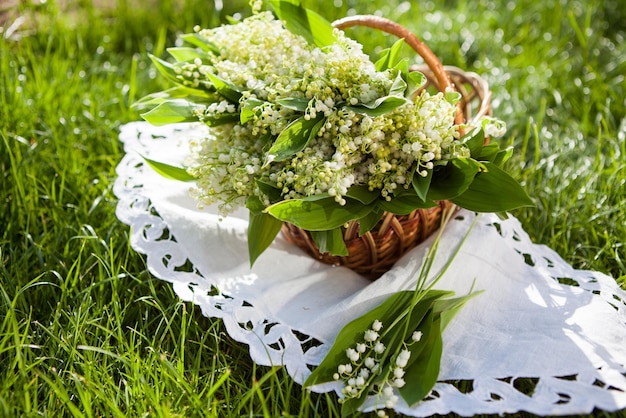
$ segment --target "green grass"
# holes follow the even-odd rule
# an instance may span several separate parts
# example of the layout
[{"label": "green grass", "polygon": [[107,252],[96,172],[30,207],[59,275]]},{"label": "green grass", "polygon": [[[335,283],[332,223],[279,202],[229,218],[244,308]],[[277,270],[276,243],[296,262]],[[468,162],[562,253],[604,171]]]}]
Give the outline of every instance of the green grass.
[{"label": "green grass", "polygon": [[[245,1],[224,2],[229,9],[215,12],[212,1],[190,0],[155,2],[123,0],[102,10],[89,0],[77,0],[65,8],[53,0],[22,4],[3,26],[0,43],[0,416],[7,416],[159,416],[338,416],[339,408],[335,395],[311,395],[292,382],[284,369],[254,366],[245,347],[230,339],[220,321],[203,317],[195,306],[180,302],[169,285],[148,274],[144,257],[128,247],[128,227],[117,220],[112,189],[116,166],[124,153],[116,135],[120,125],[138,118],[128,107],[136,99],[163,86],[150,69],[147,52],[162,56],[165,47],[173,43],[177,32],[190,31],[194,24],[209,26],[224,21],[225,16],[245,9]],[[344,0],[336,9],[309,1],[332,20],[347,14],[351,8],[360,13],[380,12],[422,35],[444,62],[481,73],[493,86],[495,113],[509,123],[509,141],[518,148],[511,168],[537,201],[537,208],[515,212],[534,241],[551,246],[576,267],[603,271],[626,284],[626,81],[626,12],[619,1],[481,1],[465,6],[452,1],[412,2],[411,12],[401,12],[408,2]],[[393,40],[355,28],[352,32],[372,52]],[[17,31],[6,37],[18,14],[27,18]]]}]

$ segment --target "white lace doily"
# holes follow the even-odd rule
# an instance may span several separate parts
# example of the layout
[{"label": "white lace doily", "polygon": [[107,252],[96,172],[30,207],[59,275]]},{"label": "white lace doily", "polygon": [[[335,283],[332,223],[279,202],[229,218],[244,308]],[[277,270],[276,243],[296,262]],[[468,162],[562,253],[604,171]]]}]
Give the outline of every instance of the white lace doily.
[{"label": "white lace doily", "polygon": [[[532,243],[515,218],[502,221],[491,215],[481,215],[456,260],[436,287],[466,294],[472,286],[485,292],[470,301],[444,332],[444,349],[439,380],[430,396],[412,409],[399,402],[396,411],[413,416],[454,413],[463,415],[513,413],[521,410],[540,415],[587,414],[595,408],[611,411],[626,408],[626,293],[609,277],[599,272],[575,270],[550,248]],[[251,358],[259,365],[283,365],[296,382],[302,383],[314,365],[321,361],[340,328],[350,320],[374,307],[392,292],[412,288],[415,273],[430,242],[426,242],[402,258],[392,270],[373,283],[345,269],[319,264],[279,237],[250,269],[247,254],[246,215],[242,212],[221,220],[212,208],[202,211],[188,195],[189,184],[164,179],[143,162],[141,155],[172,164],[180,164],[188,152],[188,139],[205,134],[203,125],[178,125],[157,128],[141,121],[123,126],[120,136],[127,153],[119,165],[114,191],[119,198],[117,216],[132,228],[132,248],[147,255],[148,268],[156,277],[171,282],[178,296],[199,306],[205,316],[222,318],[231,337],[249,346]],[[463,210],[446,228],[437,254],[438,268],[468,229],[474,215]],[[371,410],[376,406],[371,399],[364,407]],[[332,384],[316,390],[337,390]]]}]

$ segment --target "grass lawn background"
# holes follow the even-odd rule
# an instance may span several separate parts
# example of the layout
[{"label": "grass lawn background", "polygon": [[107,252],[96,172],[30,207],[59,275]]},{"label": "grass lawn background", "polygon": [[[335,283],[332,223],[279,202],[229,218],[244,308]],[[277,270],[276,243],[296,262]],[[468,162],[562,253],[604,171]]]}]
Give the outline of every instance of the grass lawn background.
[{"label": "grass lawn background", "polygon": [[[195,306],[180,302],[169,285],[148,274],[144,257],[128,247],[129,229],[115,217],[116,199],[112,192],[116,166],[124,154],[117,137],[119,125],[139,118],[128,106],[135,100],[164,86],[149,63],[147,52],[164,57],[164,49],[174,44],[177,33],[190,32],[195,24],[207,27],[224,22],[227,15],[247,12],[247,2],[186,0],[144,1],[49,0],[45,2],[0,1],[0,305],[0,416],[113,416],[337,416],[340,410],[335,395],[311,395],[292,382],[282,368],[256,367],[249,359],[247,348],[229,339],[221,322],[203,317]],[[397,21],[421,36],[445,63],[477,72],[489,81],[494,95],[494,113],[509,124],[507,139],[517,150],[510,167],[537,202],[537,208],[514,212],[534,241],[551,246],[576,268],[599,270],[626,284],[626,9],[621,0],[580,1],[536,0],[463,2],[445,1],[402,2],[395,0],[306,2],[331,20],[353,13],[378,13]],[[372,54],[395,40],[361,28],[350,31]]]}]

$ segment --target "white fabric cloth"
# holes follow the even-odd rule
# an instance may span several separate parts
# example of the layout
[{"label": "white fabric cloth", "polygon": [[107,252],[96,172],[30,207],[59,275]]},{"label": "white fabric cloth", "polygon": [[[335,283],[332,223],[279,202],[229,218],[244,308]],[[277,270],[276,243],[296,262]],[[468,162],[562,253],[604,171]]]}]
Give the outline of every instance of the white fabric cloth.
[{"label": "white fabric cloth", "polygon": [[[626,408],[626,293],[609,277],[599,272],[575,270],[550,248],[532,243],[515,217],[503,221],[493,215],[481,215],[453,264],[436,287],[465,295],[473,285],[484,292],[470,301],[445,331],[441,373],[431,396],[411,409],[401,401],[394,409],[409,416],[455,413],[463,415],[513,413],[522,410],[541,415],[589,413],[595,408],[611,411]],[[432,239],[412,250],[381,278],[373,282],[343,268],[324,265],[312,259],[279,236],[253,267],[249,266],[246,237],[247,221],[245,211],[220,219],[213,207],[200,211],[188,192],[191,184],[164,179],[143,162],[142,155],[155,160],[180,165],[188,152],[188,140],[205,134],[205,127],[196,124],[155,127],[141,121],[123,126],[120,135],[127,153],[118,167],[118,176],[114,190],[119,199],[116,216],[132,228],[131,243],[134,249],[147,255],[148,268],[156,277],[171,282],[178,296],[199,306],[205,316],[221,318],[232,338],[248,345],[252,359],[260,365],[283,365],[296,382],[302,383],[314,365],[319,364],[343,325],[380,303],[388,294],[413,287],[416,272]],[[475,215],[463,210],[444,230],[434,271],[438,269],[465,234]],[[527,395],[518,390],[520,379],[535,388]],[[333,383],[315,390],[338,390]],[[365,410],[376,407],[373,398],[365,404]],[[463,391],[452,384],[464,380]]]}]

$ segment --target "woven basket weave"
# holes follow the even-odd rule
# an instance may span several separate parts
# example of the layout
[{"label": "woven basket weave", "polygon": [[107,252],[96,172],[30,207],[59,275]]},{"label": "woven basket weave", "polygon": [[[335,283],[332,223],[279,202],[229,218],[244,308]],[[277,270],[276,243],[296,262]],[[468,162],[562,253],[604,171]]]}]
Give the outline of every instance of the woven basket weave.
[{"label": "woven basket weave", "polygon": [[[439,228],[444,211],[455,209],[451,202],[442,201],[435,207],[427,209],[418,209],[407,215],[396,215],[386,212],[380,222],[370,231],[359,237],[359,225],[357,221],[353,221],[342,227],[343,235],[348,251],[349,256],[337,256],[320,252],[309,232],[286,222],[282,228],[282,233],[289,242],[301,248],[313,257],[327,264],[344,266],[371,279],[376,279],[389,270],[402,255],[423,241]],[[384,31],[403,39],[423,58],[425,65],[411,67],[411,71],[421,71],[428,79],[425,89],[435,89],[439,91],[456,90],[461,94],[455,123],[471,125],[481,117],[491,114],[491,94],[487,83],[475,73],[465,72],[458,68],[450,66],[443,66],[438,58],[420,39],[403,27],[390,20],[376,16],[352,16],[332,23],[336,28],[343,29],[354,26],[364,26]]]}]

